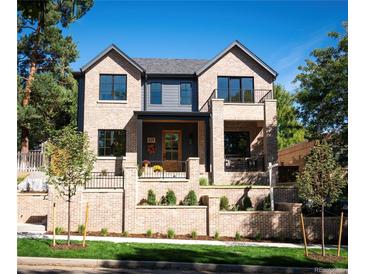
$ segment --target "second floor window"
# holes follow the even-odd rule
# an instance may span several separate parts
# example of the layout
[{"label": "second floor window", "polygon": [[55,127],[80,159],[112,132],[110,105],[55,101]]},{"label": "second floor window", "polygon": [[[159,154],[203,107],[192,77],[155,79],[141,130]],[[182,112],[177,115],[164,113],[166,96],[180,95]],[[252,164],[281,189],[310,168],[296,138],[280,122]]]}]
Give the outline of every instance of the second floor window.
[{"label": "second floor window", "polygon": [[126,131],[124,130],[105,130],[103,129],[98,131],[98,156],[114,156],[116,157],[125,156],[126,150]]},{"label": "second floor window", "polygon": [[192,103],[192,84],[190,83],[181,83],[180,86],[180,104],[183,105],[191,105]]},{"label": "second floor window", "polygon": [[218,98],[224,99],[226,102],[230,102],[253,103],[254,101],[254,77],[218,77]]},{"label": "second floor window", "polygon": [[100,75],[100,86],[99,99],[102,100],[126,100],[127,98],[127,76],[125,75],[109,75],[104,74]]},{"label": "second floor window", "polygon": [[160,83],[155,82],[150,84],[150,104],[162,104],[162,84]]}]

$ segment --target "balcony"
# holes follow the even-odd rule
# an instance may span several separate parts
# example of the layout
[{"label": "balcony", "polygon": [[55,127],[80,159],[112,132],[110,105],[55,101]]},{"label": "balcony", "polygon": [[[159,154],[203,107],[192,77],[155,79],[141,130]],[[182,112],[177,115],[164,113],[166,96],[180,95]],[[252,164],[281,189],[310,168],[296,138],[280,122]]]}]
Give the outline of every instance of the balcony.
[{"label": "balcony", "polygon": [[225,171],[228,172],[252,172],[265,171],[265,167],[264,156],[248,157],[242,157],[228,156],[226,155],[224,160],[225,166]]}]

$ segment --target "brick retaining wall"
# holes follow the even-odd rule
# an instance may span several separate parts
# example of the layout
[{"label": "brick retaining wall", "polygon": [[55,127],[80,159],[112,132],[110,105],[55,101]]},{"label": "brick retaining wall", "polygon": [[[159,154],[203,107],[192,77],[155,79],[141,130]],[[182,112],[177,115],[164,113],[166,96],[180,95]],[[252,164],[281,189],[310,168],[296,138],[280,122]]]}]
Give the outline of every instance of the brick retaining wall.
[{"label": "brick retaining wall", "polygon": [[47,199],[47,193],[18,193],[17,198],[17,222],[22,223],[38,223],[47,222],[48,209],[48,205],[49,201]]},{"label": "brick retaining wall", "polygon": [[[307,238],[309,241],[313,241],[321,238],[321,217],[304,217],[305,229]],[[336,242],[337,242],[339,230],[340,217],[325,217],[325,239],[327,240],[330,238]],[[342,238],[344,243],[346,243],[348,238],[348,219],[344,217],[343,227],[343,231]]]}]

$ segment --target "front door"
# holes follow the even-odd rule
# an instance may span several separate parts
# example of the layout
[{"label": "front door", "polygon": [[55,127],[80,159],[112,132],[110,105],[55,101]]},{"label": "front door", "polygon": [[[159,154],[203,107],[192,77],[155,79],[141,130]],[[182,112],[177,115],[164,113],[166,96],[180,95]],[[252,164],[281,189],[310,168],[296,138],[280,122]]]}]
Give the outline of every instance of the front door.
[{"label": "front door", "polygon": [[163,152],[162,150],[163,156],[163,167],[165,171],[181,171],[182,149],[182,145],[181,130],[163,130],[162,132]]}]

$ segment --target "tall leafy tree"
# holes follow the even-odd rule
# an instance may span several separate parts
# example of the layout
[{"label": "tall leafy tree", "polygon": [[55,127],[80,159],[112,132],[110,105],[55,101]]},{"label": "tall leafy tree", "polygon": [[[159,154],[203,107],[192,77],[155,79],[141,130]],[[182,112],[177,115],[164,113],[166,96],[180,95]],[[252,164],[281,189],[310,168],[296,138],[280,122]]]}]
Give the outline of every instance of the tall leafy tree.
[{"label": "tall leafy tree", "polygon": [[274,93],[276,97],[277,101],[278,132],[278,145],[279,149],[304,141],[304,137],[305,131],[303,127],[299,122],[294,104],[295,97],[288,92],[282,85],[279,84],[274,86]]},{"label": "tall leafy tree", "polygon": [[[33,98],[33,91],[37,89],[38,95],[57,95],[56,102],[61,103],[61,107],[67,107],[70,95],[64,92],[58,93],[61,89],[70,93],[75,92],[76,86],[69,64],[75,61],[78,56],[78,51],[70,36],[64,36],[62,30],[67,27],[76,20],[82,17],[93,5],[93,0],[41,0],[35,1],[23,0],[19,0],[17,13],[18,21],[17,27],[18,31],[18,124],[19,130],[21,151],[26,153],[29,149],[31,132],[37,132],[37,135],[45,135],[43,136],[33,136],[33,145],[47,139],[49,128],[44,133],[42,128],[37,127],[37,123],[42,119],[47,119],[46,110],[53,112],[58,110],[48,106],[42,105],[50,102],[46,99],[41,102],[37,102]],[[46,94],[50,87],[52,89],[50,94]],[[45,77],[47,81],[43,83]],[[51,116],[56,114],[50,113]]]},{"label": "tall leafy tree", "polygon": [[332,32],[327,35],[336,40],[336,45],[320,49],[316,49],[311,53],[312,59],[306,61],[306,65],[298,67],[301,73],[296,76],[295,81],[300,83],[298,92],[296,96],[299,107],[298,109],[300,117],[308,131],[308,137],[313,139],[320,138],[325,135],[331,136],[330,140],[339,153],[344,156],[342,160],[347,162],[347,147],[348,125],[348,42],[347,23],[344,23],[344,29],[343,33]]},{"label": "tall leafy tree", "polygon": [[330,206],[337,201],[338,201],[342,194],[344,187],[347,185],[346,172],[336,161],[331,146],[324,140],[321,142],[317,142],[315,146],[311,150],[310,154],[306,156],[304,170],[297,176],[297,183],[299,196],[304,200],[311,203],[315,207],[321,207],[321,217],[322,223],[321,227],[322,249],[322,255],[325,255],[324,242],[324,212],[325,208]]}]

